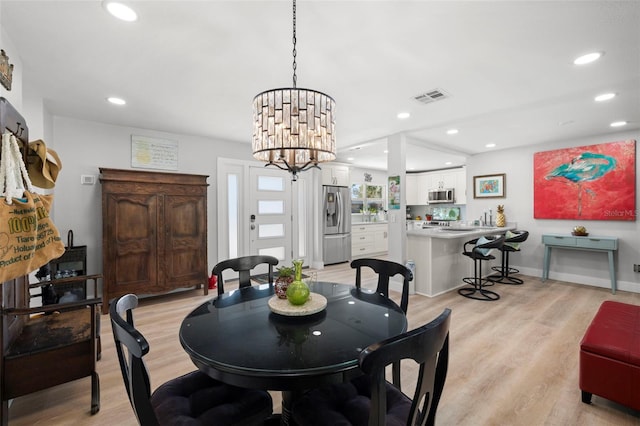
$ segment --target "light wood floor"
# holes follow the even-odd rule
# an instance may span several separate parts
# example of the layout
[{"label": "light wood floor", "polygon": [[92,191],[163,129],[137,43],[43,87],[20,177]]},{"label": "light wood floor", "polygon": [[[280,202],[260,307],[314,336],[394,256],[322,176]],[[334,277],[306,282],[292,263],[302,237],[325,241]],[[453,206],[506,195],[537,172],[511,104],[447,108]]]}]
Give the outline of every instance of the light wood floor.
[{"label": "light wood floor", "polygon": [[[431,320],[447,307],[452,309],[449,371],[437,418],[439,425],[640,425],[640,414],[595,396],[592,405],[582,404],[578,384],[579,343],[586,328],[603,300],[613,300],[640,305],[640,294],[619,291],[613,296],[609,290],[549,280],[543,283],[536,277],[522,277],[527,280],[523,286],[496,285],[494,289],[502,296],[497,302],[485,302],[466,299],[454,291],[434,298],[413,295],[410,299],[408,317],[410,330]],[[10,425],[137,425],[126,395],[114,348],[108,316],[102,318],[102,358],[98,363],[101,386],[101,409],[95,416],[90,415],[90,382],[88,378],[15,399],[10,407]],[[194,308],[215,295],[203,296],[202,291],[195,291],[143,300],[136,312],[137,326],[150,342],[151,349],[146,359],[152,378],[152,390],[165,381],[194,369],[193,365],[178,341],[178,329],[183,318]],[[356,274],[346,263],[319,271],[318,280],[352,283]],[[403,363],[403,386],[414,385],[415,370]],[[366,275],[366,287],[375,287],[374,275]],[[275,412],[279,412],[280,396],[273,392]]]}]

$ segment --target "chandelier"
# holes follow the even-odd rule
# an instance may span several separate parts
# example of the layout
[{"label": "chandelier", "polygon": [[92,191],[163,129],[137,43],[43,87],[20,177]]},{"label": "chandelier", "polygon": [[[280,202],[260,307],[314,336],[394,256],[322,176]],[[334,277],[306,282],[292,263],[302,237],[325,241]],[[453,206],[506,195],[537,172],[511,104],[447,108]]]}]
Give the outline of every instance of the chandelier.
[{"label": "chandelier", "polygon": [[296,0],[293,1],[293,87],[274,89],[259,93],[253,100],[253,126],[252,149],[254,158],[267,162],[266,166],[272,165],[292,173],[292,180],[296,182],[298,173],[314,167],[319,169],[318,163],[330,161],[336,159],[335,128],[335,100],[324,93],[309,89],[297,88],[296,61]]}]

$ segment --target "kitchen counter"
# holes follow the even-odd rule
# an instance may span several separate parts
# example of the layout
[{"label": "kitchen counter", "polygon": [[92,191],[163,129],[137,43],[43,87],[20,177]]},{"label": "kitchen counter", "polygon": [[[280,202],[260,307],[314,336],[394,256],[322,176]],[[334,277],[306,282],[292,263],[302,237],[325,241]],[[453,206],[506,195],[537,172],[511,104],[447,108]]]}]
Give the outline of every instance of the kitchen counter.
[{"label": "kitchen counter", "polygon": [[[415,262],[416,268],[413,287],[416,293],[432,297],[452,290],[467,284],[461,280],[465,277],[470,277],[474,275],[472,260],[462,254],[464,243],[470,240],[486,235],[500,234],[515,229],[515,226],[501,227],[456,227],[452,226],[410,230],[407,231],[407,251],[408,259]],[[495,250],[491,253],[497,258],[492,261],[483,262],[483,271],[487,276],[492,266],[500,266],[500,252]]]},{"label": "kitchen counter", "polygon": [[413,229],[407,230],[407,235],[429,237],[433,238],[454,239],[464,237],[470,239],[484,235],[497,234],[515,229],[515,227],[469,227],[447,226],[436,227],[438,226],[420,229]]},{"label": "kitchen counter", "polygon": [[356,222],[352,221],[352,226],[369,225],[384,224],[388,224],[389,222],[385,220],[386,221],[379,221],[361,222]]}]

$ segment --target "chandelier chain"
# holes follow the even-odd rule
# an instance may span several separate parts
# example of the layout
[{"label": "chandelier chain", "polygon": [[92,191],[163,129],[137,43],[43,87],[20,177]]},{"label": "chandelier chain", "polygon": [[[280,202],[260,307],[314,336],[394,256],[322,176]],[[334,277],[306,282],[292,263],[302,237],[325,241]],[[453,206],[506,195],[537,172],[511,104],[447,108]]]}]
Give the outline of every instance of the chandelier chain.
[{"label": "chandelier chain", "polygon": [[293,88],[297,88],[297,79],[296,70],[297,66],[296,59],[297,54],[296,47],[296,41],[297,43],[296,34],[296,0],[293,0],[293,38],[292,36],[293,48]]}]

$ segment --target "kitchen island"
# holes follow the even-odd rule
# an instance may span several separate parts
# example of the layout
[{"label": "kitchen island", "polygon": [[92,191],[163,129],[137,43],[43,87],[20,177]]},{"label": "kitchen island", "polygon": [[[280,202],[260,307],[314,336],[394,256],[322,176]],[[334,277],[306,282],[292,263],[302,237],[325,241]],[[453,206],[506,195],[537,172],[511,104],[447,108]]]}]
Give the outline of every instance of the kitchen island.
[{"label": "kitchen island", "polygon": [[[498,227],[460,227],[452,226],[407,230],[407,253],[408,259],[414,261],[416,266],[413,289],[416,293],[432,297],[466,285],[461,278],[474,276],[473,261],[462,254],[464,243],[473,239],[488,235],[502,234],[509,230],[513,230],[516,226]],[[497,258],[493,261],[483,262],[483,275],[488,275],[492,266],[500,266],[500,252],[495,250],[492,254]]]}]

